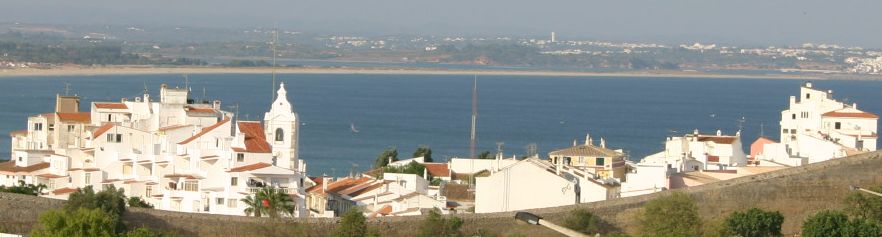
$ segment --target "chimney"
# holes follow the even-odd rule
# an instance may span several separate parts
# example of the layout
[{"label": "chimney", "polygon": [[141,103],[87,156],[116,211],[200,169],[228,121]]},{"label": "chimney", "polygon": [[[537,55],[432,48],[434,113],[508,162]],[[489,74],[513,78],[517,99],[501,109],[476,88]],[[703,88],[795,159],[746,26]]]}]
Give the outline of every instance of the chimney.
[{"label": "chimney", "polygon": [[322,176],[322,190],[324,193],[327,189],[328,183],[333,179],[325,176]]},{"label": "chimney", "polygon": [[602,148],[606,148],[605,139],[601,137],[600,142],[600,147]]},{"label": "chimney", "polygon": [[722,135],[721,130],[718,129],[716,132],[716,136],[721,136]]},{"label": "chimney", "polygon": [[699,134],[699,130],[698,129],[694,129],[693,132],[694,135],[698,135]]},{"label": "chimney", "polygon": [[810,82],[806,82],[805,85],[806,88],[812,88],[812,83]]},{"label": "chimney", "polygon": [[428,178],[427,168],[425,168],[424,167],[423,178],[430,181]]},{"label": "chimney", "polygon": [[221,101],[219,100],[214,100],[212,104],[213,109],[220,110],[221,108]]},{"label": "chimney", "polygon": [[593,144],[592,138],[591,140],[590,134],[586,133],[585,144],[586,145],[593,145],[592,142]]},{"label": "chimney", "polygon": [[555,171],[557,175],[560,175],[562,165],[563,161],[563,157],[562,157],[558,159],[557,158],[557,162],[555,167],[556,167]]},{"label": "chimney", "polygon": [[858,103],[853,103],[852,107],[854,108],[852,109],[858,109],[857,104]]},{"label": "chimney", "polygon": [[578,144],[576,139],[573,140],[573,145],[574,147],[578,145],[576,144]]}]

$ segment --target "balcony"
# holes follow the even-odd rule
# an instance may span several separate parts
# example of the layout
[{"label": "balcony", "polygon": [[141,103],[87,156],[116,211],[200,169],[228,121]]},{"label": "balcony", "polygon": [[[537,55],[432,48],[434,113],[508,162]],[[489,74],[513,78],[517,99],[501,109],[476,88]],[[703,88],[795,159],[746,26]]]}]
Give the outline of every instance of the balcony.
[{"label": "balcony", "polygon": [[[298,189],[294,188],[281,187],[277,187],[272,189],[276,189],[280,192],[286,194],[297,194]],[[246,192],[250,194],[254,194],[258,192],[261,189],[263,189],[263,187],[246,187]]]}]

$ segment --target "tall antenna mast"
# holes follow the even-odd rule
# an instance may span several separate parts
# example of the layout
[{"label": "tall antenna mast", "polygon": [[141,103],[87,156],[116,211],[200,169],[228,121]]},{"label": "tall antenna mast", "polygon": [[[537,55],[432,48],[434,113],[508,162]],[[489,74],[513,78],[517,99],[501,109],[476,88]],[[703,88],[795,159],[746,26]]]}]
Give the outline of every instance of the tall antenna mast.
[{"label": "tall antenna mast", "polygon": [[70,88],[70,83],[65,82],[64,84],[65,84],[64,92],[65,96],[69,96]]},{"label": "tall antenna mast", "polygon": [[760,129],[761,129],[760,133],[760,137],[764,137],[764,123],[760,123]]},{"label": "tall antenna mast", "polygon": [[475,73],[474,78],[473,88],[472,103],[472,115],[471,126],[470,147],[470,158],[476,158],[476,131],[477,109],[477,76]]},{"label": "tall antenna mast", "polygon": [[272,101],[269,103],[271,104],[275,101],[276,97],[276,74],[275,70],[276,64],[276,59],[277,55],[276,50],[276,46],[278,39],[278,29],[274,27],[273,34],[273,38],[271,43],[272,59],[272,65],[271,69],[272,79],[272,88],[271,95]]}]

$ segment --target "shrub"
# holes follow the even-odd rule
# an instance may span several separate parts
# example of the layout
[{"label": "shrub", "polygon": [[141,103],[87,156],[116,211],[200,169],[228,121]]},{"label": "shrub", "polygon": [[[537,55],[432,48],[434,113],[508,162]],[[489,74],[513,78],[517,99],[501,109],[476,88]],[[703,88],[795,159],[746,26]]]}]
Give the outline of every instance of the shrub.
[{"label": "shrub", "polygon": [[700,220],[695,202],[688,195],[675,191],[672,195],[655,199],[644,205],[642,218],[640,218],[641,226],[641,231],[644,236],[656,236],[660,237],[671,236],[696,236],[699,234]]},{"label": "shrub", "polygon": [[375,236],[379,236],[376,231],[369,230],[367,225],[365,222],[366,219],[362,212],[359,208],[352,208],[344,214],[341,218],[339,226],[336,230],[331,236],[336,237],[354,237]]},{"label": "shrub", "polygon": [[129,197],[127,201],[128,206],[132,207],[147,208],[154,208],[154,206],[146,202],[139,197]]},{"label": "shrub", "polygon": [[6,187],[4,186],[0,186],[0,192],[14,193],[30,195],[36,196],[40,194],[47,186],[43,184],[36,185],[30,184],[25,184],[24,180],[19,180],[17,186]]},{"label": "shrub", "polygon": [[802,236],[807,237],[825,237],[840,236],[842,230],[848,222],[848,219],[846,215],[840,212],[825,210],[827,211],[822,211],[806,219],[802,227]]},{"label": "shrub", "polygon": [[[882,197],[868,194],[863,192],[857,191],[858,192],[853,192],[846,197],[845,204],[846,206],[845,211],[849,215],[866,219],[874,220],[878,222],[882,222]],[[878,192],[882,192],[882,186],[875,187],[869,189]]]},{"label": "shrub", "polygon": [[79,189],[75,192],[70,194],[69,198],[65,205],[65,209],[68,211],[74,211],[81,208],[88,209],[100,209],[106,212],[121,216],[125,210],[126,203],[124,193],[122,189],[115,189],[114,185],[109,185],[105,190],[95,193],[92,186],[88,186]]},{"label": "shrub", "polygon": [[745,212],[736,212],[731,214],[726,220],[726,226],[733,232],[743,237],[756,237],[781,236],[781,226],[784,220],[783,215],[779,212],[764,211],[757,208],[752,208]]},{"label": "shrub", "polygon": [[117,233],[123,229],[119,217],[114,214],[103,211],[99,209],[90,209],[80,208],[72,211],[54,210],[50,210],[40,216],[38,221],[40,225],[29,234],[35,237],[72,236],[117,236]]},{"label": "shrub", "polygon": [[442,217],[437,210],[430,210],[423,223],[419,228],[418,236],[423,237],[429,237],[442,236],[446,237],[455,236],[462,236],[460,229],[463,223],[461,219],[457,217],[447,218]]},{"label": "shrub", "polygon": [[571,211],[564,221],[564,226],[571,229],[587,234],[594,234],[600,232],[601,221],[599,218],[589,211],[584,209],[578,209]]},{"label": "shrub", "polygon": [[845,227],[842,230],[842,236],[865,237],[876,237],[880,236],[880,229],[877,222],[861,218],[855,218],[847,223]]}]

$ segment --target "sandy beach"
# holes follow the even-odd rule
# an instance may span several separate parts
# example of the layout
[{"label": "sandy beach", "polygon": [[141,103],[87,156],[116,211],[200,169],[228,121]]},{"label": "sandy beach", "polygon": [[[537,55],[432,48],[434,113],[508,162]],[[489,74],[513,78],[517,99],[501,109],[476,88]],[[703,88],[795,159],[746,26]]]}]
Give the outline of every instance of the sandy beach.
[{"label": "sandy beach", "polygon": [[[644,71],[622,72],[589,72],[567,71],[536,71],[514,70],[472,70],[450,69],[402,68],[397,69],[389,68],[320,68],[305,67],[301,68],[275,68],[276,73],[283,74],[375,74],[420,75],[488,75],[537,76],[604,77],[657,77],[722,78],[790,79],[809,80],[841,79],[864,80],[882,80],[879,75],[819,74],[720,74],[690,71]],[[214,67],[163,67],[141,66],[110,66],[98,67],[76,66],[64,66],[47,69],[28,68],[12,69],[0,69],[0,77],[47,76],[81,76],[104,75],[138,75],[161,74],[250,74],[271,73],[273,69],[268,67],[248,68]]]}]

